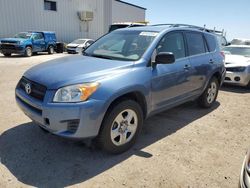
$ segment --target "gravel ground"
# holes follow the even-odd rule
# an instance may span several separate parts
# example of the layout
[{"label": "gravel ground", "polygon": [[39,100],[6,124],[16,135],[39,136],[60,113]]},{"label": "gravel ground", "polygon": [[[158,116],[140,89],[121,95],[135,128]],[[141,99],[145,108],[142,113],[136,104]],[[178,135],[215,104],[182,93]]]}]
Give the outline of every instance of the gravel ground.
[{"label": "gravel ground", "polygon": [[0,187],[25,187],[29,186],[42,187],[63,187],[67,186],[86,187],[188,187],[237,187],[239,175],[244,155],[250,144],[250,91],[243,88],[233,87],[223,87],[218,96],[218,101],[212,109],[201,109],[193,102],[185,104],[152,117],[146,121],[142,133],[134,147],[126,153],[116,156],[109,155],[96,149],[86,147],[82,143],[70,141],[43,132],[35,125],[20,111],[15,103],[14,94],[14,88],[24,71],[32,66],[51,59],[67,56],[66,54],[55,54],[53,55],[39,55],[28,58],[17,56],[6,58],[0,55],[0,134]]}]

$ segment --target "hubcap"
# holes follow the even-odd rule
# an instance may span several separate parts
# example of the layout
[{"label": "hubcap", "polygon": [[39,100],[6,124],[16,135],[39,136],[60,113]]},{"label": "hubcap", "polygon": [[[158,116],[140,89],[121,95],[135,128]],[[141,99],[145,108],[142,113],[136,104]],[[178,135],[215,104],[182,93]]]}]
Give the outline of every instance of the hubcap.
[{"label": "hubcap", "polygon": [[32,55],[32,52],[30,48],[28,48],[27,51],[27,55],[30,56]]},{"label": "hubcap", "polygon": [[50,47],[50,52],[51,54],[55,52],[54,51],[53,47]]},{"label": "hubcap", "polygon": [[115,144],[116,146],[120,146],[125,144],[129,142],[133,137],[136,132],[138,124],[138,119],[137,115],[134,110],[128,109],[127,109],[118,114],[114,121],[113,122],[111,128],[111,139],[114,145]]},{"label": "hubcap", "polygon": [[209,85],[211,86],[208,88],[207,98],[207,102],[210,104],[214,101],[217,93],[217,86],[215,82],[213,82]]}]

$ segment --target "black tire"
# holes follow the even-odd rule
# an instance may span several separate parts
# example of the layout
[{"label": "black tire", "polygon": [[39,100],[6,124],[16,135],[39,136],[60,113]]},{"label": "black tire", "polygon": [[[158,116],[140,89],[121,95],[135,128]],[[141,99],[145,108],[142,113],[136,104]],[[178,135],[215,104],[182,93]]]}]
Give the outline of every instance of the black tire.
[{"label": "black tire", "polygon": [[[141,130],[143,123],[143,113],[141,108],[139,104],[132,100],[124,100],[121,102],[116,104],[111,107],[106,114],[102,124],[101,129],[98,136],[96,140],[96,144],[108,153],[117,154],[127,151],[131,146],[133,146]],[[116,123],[117,128],[116,129],[119,130],[121,129],[121,122],[119,125],[115,122],[115,120],[120,114],[126,113],[126,110],[129,110],[133,112],[137,117],[137,127],[136,127],[134,132],[129,135],[128,134],[129,132],[125,133],[128,140],[127,142],[119,146],[115,145],[114,142],[111,137],[111,132],[115,124]],[[131,119],[130,124],[132,121],[136,122],[136,120],[135,119]],[[117,135],[119,136],[115,138],[117,138],[121,139],[121,136]],[[118,133],[121,134],[123,133]]]},{"label": "black tire", "polygon": [[11,55],[11,53],[4,53],[3,55],[6,57],[10,57]]},{"label": "black tire", "polygon": [[[216,100],[218,95],[219,85],[218,79],[216,77],[212,77],[212,78],[209,82],[207,87],[203,93],[198,99],[198,102],[201,107],[205,108],[209,108],[213,105]],[[211,92],[213,93],[212,98],[208,98],[212,96],[209,95],[209,93],[214,85],[215,87],[216,85],[216,90],[215,92]]]},{"label": "black tire", "polygon": [[32,55],[32,48],[28,46],[28,47],[25,48],[24,56],[25,55],[27,57],[31,57]]},{"label": "black tire", "polygon": [[48,54],[54,54],[54,47],[53,46],[49,46],[48,49]]},{"label": "black tire", "polygon": [[249,82],[247,86],[246,85],[247,89],[250,89],[250,79]]}]

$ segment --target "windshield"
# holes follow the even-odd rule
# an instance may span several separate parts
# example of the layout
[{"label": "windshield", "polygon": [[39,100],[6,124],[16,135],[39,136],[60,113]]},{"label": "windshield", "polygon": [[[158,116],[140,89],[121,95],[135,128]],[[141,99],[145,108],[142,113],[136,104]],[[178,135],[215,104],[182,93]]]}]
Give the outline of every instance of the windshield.
[{"label": "windshield", "polygon": [[249,57],[250,55],[250,46],[249,48],[247,47],[226,47],[222,49],[224,50],[222,51],[225,51],[225,54],[240,55]]},{"label": "windshield", "polygon": [[92,56],[97,57],[109,59],[114,59],[118,60],[131,61],[139,60],[152,42],[157,35],[159,33],[155,32],[151,32],[133,31],[115,31],[103,37],[90,46],[84,53],[84,55]]},{"label": "windshield", "polygon": [[27,33],[23,32],[24,33],[19,33],[14,36],[14,38],[19,38],[26,39],[30,38],[32,34],[31,33]]},{"label": "windshield", "polygon": [[111,25],[109,31],[110,32],[111,32],[118,29],[129,27],[129,25],[123,24],[118,25],[120,24],[113,24],[115,25]]},{"label": "windshield", "polygon": [[76,39],[78,40],[75,40],[71,43],[77,44],[81,44],[85,43],[86,40],[80,39]]}]

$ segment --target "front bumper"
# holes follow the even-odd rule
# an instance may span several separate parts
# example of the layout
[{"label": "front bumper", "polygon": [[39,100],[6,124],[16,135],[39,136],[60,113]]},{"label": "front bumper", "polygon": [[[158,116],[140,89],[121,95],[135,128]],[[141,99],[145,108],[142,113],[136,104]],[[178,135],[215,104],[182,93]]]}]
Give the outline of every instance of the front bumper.
[{"label": "front bumper", "polygon": [[11,44],[10,45],[8,44],[9,45],[5,44],[1,44],[0,47],[0,52],[4,54],[7,53],[22,54],[25,52],[25,47],[23,46]]},{"label": "front bumper", "polygon": [[18,105],[25,114],[32,120],[48,131],[56,135],[69,138],[78,139],[88,138],[97,136],[99,131],[104,114],[104,102],[97,100],[89,100],[85,102],[79,103],[61,104],[63,103],[52,103],[50,102],[54,95],[54,91],[47,91],[43,102],[40,101],[28,95],[22,90],[17,88],[16,91],[16,101]]},{"label": "front bumper", "polygon": [[250,73],[246,72],[247,71],[243,72],[232,72],[228,71],[226,72],[226,76],[224,82],[225,83],[227,83],[235,85],[243,86],[247,86],[250,80]]},{"label": "front bumper", "polygon": [[243,163],[240,176],[239,187],[242,188],[250,188],[250,176],[245,169],[246,156],[245,159]]}]

